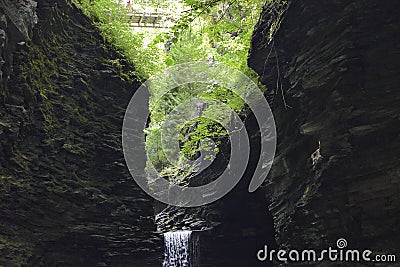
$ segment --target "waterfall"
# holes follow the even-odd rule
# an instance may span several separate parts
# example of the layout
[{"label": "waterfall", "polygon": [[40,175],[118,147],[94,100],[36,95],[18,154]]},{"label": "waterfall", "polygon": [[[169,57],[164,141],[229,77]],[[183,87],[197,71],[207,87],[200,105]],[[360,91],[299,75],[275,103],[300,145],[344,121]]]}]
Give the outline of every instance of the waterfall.
[{"label": "waterfall", "polygon": [[165,251],[165,258],[163,263],[163,267],[197,267],[199,263],[199,255],[198,236],[192,234],[192,231],[178,231],[176,232],[172,232],[164,233]]}]

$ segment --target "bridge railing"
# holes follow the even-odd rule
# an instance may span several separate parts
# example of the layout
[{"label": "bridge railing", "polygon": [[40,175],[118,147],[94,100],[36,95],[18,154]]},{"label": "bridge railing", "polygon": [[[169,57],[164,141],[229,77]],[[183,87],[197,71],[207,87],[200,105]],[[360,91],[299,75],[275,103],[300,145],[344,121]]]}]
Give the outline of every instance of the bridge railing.
[{"label": "bridge railing", "polygon": [[170,14],[163,13],[159,12],[153,12],[149,13],[143,12],[132,12],[127,15],[128,17],[128,25],[131,27],[141,27],[162,28],[170,28],[175,20]]}]

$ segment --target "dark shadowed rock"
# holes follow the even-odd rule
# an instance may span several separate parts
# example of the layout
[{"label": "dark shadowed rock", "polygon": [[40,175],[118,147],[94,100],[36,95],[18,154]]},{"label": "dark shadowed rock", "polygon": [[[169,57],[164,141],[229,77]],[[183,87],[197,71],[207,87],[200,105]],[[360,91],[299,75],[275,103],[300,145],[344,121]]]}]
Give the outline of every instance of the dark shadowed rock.
[{"label": "dark shadowed rock", "polygon": [[266,197],[271,200],[270,209],[273,214],[278,245],[282,247],[303,248],[324,248],[335,245],[336,240],[341,237],[346,238],[350,248],[371,248],[377,253],[399,253],[400,193],[399,122],[400,102],[400,18],[397,11],[400,7],[398,1],[271,1],[266,5],[254,33],[249,63],[261,76],[261,80],[268,88],[265,94],[272,104],[278,131],[278,152],[268,180]]},{"label": "dark shadowed rock", "polygon": [[[121,58],[102,38],[89,20],[77,8],[63,0],[38,2],[37,9],[38,24],[33,28],[34,10],[23,11],[19,7],[17,14],[12,7],[29,1],[1,1],[0,7],[6,15],[7,28],[2,20],[2,29],[6,31],[7,48],[2,50],[4,58],[14,58],[7,74],[11,77],[3,76],[0,100],[0,265],[9,266],[160,266],[163,254],[161,236],[156,232],[152,199],[145,195],[132,179],[125,165],[121,145],[121,128],[125,109],[138,83],[123,80],[119,75],[120,67],[113,66],[109,60]],[[10,49],[10,40],[25,41],[25,45],[14,44],[15,49]],[[33,15],[24,18],[25,13]]]}]

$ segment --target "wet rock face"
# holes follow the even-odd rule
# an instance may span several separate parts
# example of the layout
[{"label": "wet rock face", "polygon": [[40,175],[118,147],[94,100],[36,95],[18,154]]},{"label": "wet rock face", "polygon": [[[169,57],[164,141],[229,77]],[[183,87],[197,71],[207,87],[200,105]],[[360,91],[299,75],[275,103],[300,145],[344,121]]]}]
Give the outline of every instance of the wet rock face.
[{"label": "wet rock face", "polygon": [[272,1],[267,4],[254,33],[249,63],[261,76],[261,80],[268,88],[265,94],[271,103],[277,126],[278,138],[278,150],[274,165],[268,179],[267,198],[271,200],[270,209],[273,214],[278,244],[283,247],[301,248],[306,247],[324,248],[334,244],[339,237],[346,238],[352,248],[369,248],[381,253],[397,253],[400,246],[399,232],[400,186],[399,104],[400,68],[400,18],[397,11],[400,7],[398,1],[319,1]]},{"label": "wet rock face", "polygon": [[[274,220],[278,246],[295,248],[331,246],[339,237],[344,237],[352,247],[366,247],[382,253],[392,252],[399,247],[398,211],[400,206],[399,161],[399,92],[400,62],[398,2],[394,1],[308,1],[273,1],[266,5],[253,37],[253,46],[249,63],[261,76],[261,81],[267,85],[266,97],[271,101],[278,129],[278,153],[267,183],[249,197],[247,190],[248,183],[258,158],[253,151],[245,177],[237,187],[218,203],[192,210],[160,206],[157,210],[160,231],[213,228],[200,234],[202,266],[267,266],[256,261],[256,252],[266,244],[273,246],[272,215]],[[153,211],[154,203],[133,182],[124,163],[120,141],[120,131],[124,110],[137,84],[122,80],[118,72],[124,67],[107,63],[120,57],[107,46],[88,20],[74,7],[63,0],[40,0],[37,7],[37,26],[33,1],[24,0],[14,1],[0,1],[0,63],[3,74],[0,93],[0,265],[11,266],[162,266],[162,237],[156,233]],[[220,172],[225,155],[205,175],[207,179]],[[246,121],[252,137],[257,130],[249,117]],[[251,139],[252,148],[257,148],[257,140]]]},{"label": "wet rock face", "polygon": [[[0,97],[0,265],[9,266],[162,266],[162,238],[156,231],[154,220],[153,201],[136,186],[125,165],[120,143],[122,118],[129,100],[138,84],[120,79],[120,69],[129,68],[120,60],[121,65],[113,65],[110,60],[122,58],[103,42],[101,37],[91,23],[77,8],[63,0],[39,1],[37,8],[38,22],[29,36],[32,40],[23,39],[27,45],[17,45],[13,54],[9,47],[2,50],[3,58],[13,58],[12,65],[9,69],[10,78],[4,77]],[[23,35],[10,30],[12,13],[6,13],[8,27],[1,27],[6,33],[7,44]],[[14,6],[28,1],[1,1],[3,11],[9,12],[3,5]],[[27,20],[12,17],[19,22]],[[30,32],[29,22],[26,28]]]},{"label": "wet rock face", "polygon": [[[233,190],[223,197],[215,202],[202,207],[190,208],[167,207],[160,205],[156,210],[156,222],[160,231],[164,232],[178,230],[195,230],[194,235],[199,237],[200,266],[204,267],[229,266],[233,267],[252,266],[271,266],[271,262],[262,262],[257,259],[257,252],[267,244],[271,248],[275,248],[273,221],[269,211],[264,189],[259,189],[253,193],[248,193],[248,186],[258,162],[260,150],[259,130],[253,116],[249,115],[246,121],[246,127],[250,136],[255,136],[250,141],[251,154],[248,166],[243,177]],[[211,165],[205,170],[191,179],[190,183],[196,183],[204,184],[217,179],[225,170],[229,161],[230,151],[228,142],[222,142],[221,151]]]},{"label": "wet rock face", "polygon": [[0,4],[0,74],[1,88],[4,86],[2,77],[5,76],[5,81],[11,72],[12,58],[12,53],[15,49],[15,45],[21,45],[32,37],[32,29],[37,22],[36,9],[37,2],[30,0],[19,1],[1,1]]}]

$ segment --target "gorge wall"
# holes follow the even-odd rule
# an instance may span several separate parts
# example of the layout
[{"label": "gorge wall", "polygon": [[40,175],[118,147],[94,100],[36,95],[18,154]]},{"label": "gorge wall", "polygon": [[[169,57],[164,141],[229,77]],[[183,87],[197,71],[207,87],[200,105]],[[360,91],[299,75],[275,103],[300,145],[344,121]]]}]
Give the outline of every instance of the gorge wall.
[{"label": "gorge wall", "polygon": [[1,1],[0,48],[2,59],[2,74],[0,99],[0,265],[5,266],[160,266],[163,257],[161,236],[155,233],[153,201],[136,186],[125,165],[120,140],[123,115],[129,99],[138,85],[134,82],[120,78],[120,69],[125,68],[122,57],[106,44],[90,20],[81,14],[77,8],[65,0],[38,1],[37,9],[34,1]]},{"label": "gorge wall", "polygon": [[271,103],[277,126],[278,138],[277,155],[266,185],[266,198],[271,201],[269,207],[274,219],[277,243],[281,248],[326,248],[334,245],[338,238],[345,238],[351,248],[369,248],[380,253],[397,253],[400,246],[399,230],[400,216],[400,157],[399,89],[400,83],[400,19],[397,11],[400,7],[398,1],[295,1],[269,1],[265,7],[253,36],[249,65],[261,75],[260,79],[268,88],[265,94]]},{"label": "gorge wall", "polygon": [[[256,252],[266,244],[270,247],[278,246],[283,249],[313,249],[320,250],[335,246],[338,238],[346,238],[349,248],[370,249],[376,253],[387,254],[399,254],[400,192],[399,146],[400,130],[399,116],[400,56],[400,20],[397,14],[399,3],[395,1],[276,1],[267,1],[253,35],[248,64],[260,75],[260,80],[266,87],[265,96],[268,100],[274,113],[278,136],[278,146],[275,161],[266,182],[255,194],[247,194],[247,187],[254,165],[258,158],[259,139],[256,120],[250,116],[246,120],[246,127],[252,137],[252,153],[248,169],[243,180],[232,192],[215,204],[199,209],[181,209],[169,207],[161,212],[158,222],[162,229],[213,227],[203,233],[200,240],[207,266],[268,266],[265,262],[256,262]],[[224,166],[229,151],[224,151],[206,176],[218,176]],[[325,261],[322,266],[337,265]],[[202,214],[213,214],[207,217]]]},{"label": "gorge wall", "polygon": [[[131,67],[125,64],[122,56],[105,43],[93,23],[67,0],[42,0],[36,3],[30,0],[2,0],[0,4],[0,184],[0,266],[161,266],[163,252],[161,236],[156,227],[163,231],[182,229],[206,230],[200,235],[202,266],[268,266],[256,260],[256,252],[266,244],[283,248],[324,248],[335,245],[336,239],[344,237],[351,248],[368,248],[380,253],[398,253],[400,213],[399,122],[400,33],[397,1],[337,1],[319,0],[267,1],[253,36],[249,65],[259,73],[261,82],[266,85],[265,95],[272,107],[278,132],[278,149],[274,165],[265,184],[253,194],[247,194],[248,183],[258,159],[259,137],[255,119],[250,114],[245,122],[251,138],[252,156],[244,178],[237,187],[219,202],[205,207],[190,209],[167,207],[151,200],[132,180],[124,162],[120,140],[123,116],[129,100],[138,84],[120,73],[127,73]],[[224,149],[216,162],[197,179],[212,179],[224,169],[229,151]]]}]

